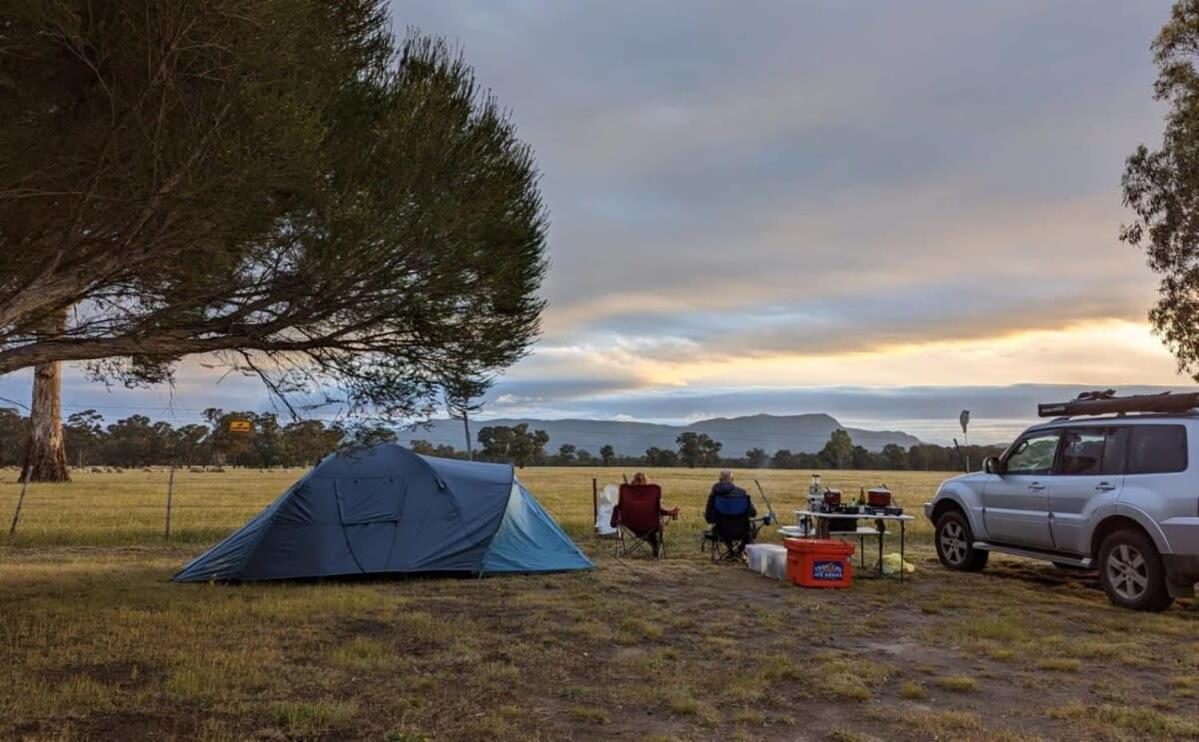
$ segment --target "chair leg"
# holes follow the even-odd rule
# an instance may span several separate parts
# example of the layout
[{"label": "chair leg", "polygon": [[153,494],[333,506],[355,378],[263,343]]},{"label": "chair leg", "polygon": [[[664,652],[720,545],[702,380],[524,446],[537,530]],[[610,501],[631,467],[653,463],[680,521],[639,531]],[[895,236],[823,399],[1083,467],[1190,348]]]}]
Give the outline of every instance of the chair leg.
[{"label": "chair leg", "polygon": [[[616,556],[621,557],[630,557],[636,554],[639,550],[644,549],[647,551],[652,551],[652,545],[649,539],[638,535],[630,531],[628,540],[626,540],[625,530],[622,526],[619,531],[619,537],[616,543]],[[658,539],[659,555],[664,556],[665,542],[660,532]]]}]

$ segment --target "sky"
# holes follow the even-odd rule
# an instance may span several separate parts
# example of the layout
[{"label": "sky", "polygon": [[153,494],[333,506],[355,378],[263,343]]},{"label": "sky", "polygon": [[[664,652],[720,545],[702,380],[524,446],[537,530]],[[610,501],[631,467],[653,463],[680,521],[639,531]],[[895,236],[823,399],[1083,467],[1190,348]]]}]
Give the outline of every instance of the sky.
[{"label": "sky", "polygon": [[[956,426],[957,411],[1002,399],[989,428],[998,440],[1033,416],[1026,385],[1058,384],[1061,392],[1135,384],[1187,386],[1145,320],[1158,286],[1141,253],[1118,241],[1119,226],[1129,219],[1118,190],[1124,159],[1139,144],[1160,141],[1162,109],[1152,98],[1153,67],[1148,45],[1170,12],[1167,1],[1085,2],[667,2],[453,2],[393,0],[394,26],[443,36],[459,47],[536,151],[551,220],[544,332],[531,355],[503,375],[488,403],[491,416],[620,418],[676,422],[717,414],[829,412],[856,426],[896,428],[943,442]],[[267,406],[264,390],[250,379],[225,378],[193,361],[183,364],[174,390],[106,391],[68,370],[63,403],[121,417],[126,406],[190,419],[206,406]],[[21,375],[0,379],[0,396],[26,398],[29,380]]]}]

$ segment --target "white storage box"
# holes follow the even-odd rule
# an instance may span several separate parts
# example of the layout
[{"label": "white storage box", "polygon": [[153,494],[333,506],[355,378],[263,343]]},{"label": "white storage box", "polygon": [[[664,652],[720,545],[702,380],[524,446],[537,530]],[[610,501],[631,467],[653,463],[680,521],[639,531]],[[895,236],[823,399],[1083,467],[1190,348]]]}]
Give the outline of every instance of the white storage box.
[{"label": "white storage box", "polygon": [[780,580],[786,580],[787,560],[787,551],[784,546],[776,544],[749,544],[746,549],[749,568],[764,576]]}]

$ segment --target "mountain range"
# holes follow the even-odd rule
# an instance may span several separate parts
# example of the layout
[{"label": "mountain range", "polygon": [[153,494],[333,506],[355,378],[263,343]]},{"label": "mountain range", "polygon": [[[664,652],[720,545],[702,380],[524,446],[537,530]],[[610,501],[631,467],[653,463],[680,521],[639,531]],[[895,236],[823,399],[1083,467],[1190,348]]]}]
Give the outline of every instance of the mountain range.
[{"label": "mountain range", "polygon": [[[844,427],[857,445],[876,452],[892,442],[906,448],[921,442],[916,437],[900,431],[874,431],[842,426],[833,416],[820,413],[781,416],[762,414],[728,418],[722,417],[697,421],[684,426],[624,421],[577,419],[546,420],[534,419],[492,419],[471,422],[472,439],[484,426],[514,426],[525,422],[533,430],[545,430],[551,440],[545,449],[551,453],[564,444],[572,444],[596,455],[604,444],[611,444],[619,455],[641,455],[650,447],[676,449],[676,437],[685,432],[704,433],[723,444],[722,455],[733,457],[757,446],[772,454],[781,448],[796,452],[816,453],[822,449],[833,431]],[[425,427],[399,433],[399,443],[408,444],[413,440],[425,440],[435,445],[447,444],[462,449],[465,442],[461,420],[440,419],[432,421]]]}]

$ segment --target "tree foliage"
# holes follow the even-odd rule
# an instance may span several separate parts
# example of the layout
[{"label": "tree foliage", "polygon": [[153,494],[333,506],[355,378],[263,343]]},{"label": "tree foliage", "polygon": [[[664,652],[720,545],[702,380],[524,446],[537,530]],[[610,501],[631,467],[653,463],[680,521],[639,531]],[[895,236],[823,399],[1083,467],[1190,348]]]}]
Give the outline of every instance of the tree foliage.
[{"label": "tree foliage", "polygon": [[658,467],[669,467],[678,466],[680,459],[679,454],[675,451],[667,449],[662,449],[658,447],[650,447],[645,452],[643,459],[648,465]]},{"label": "tree foliage", "polygon": [[685,465],[691,468],[699,466],[714,466],[719,464],[722,444],[704,433],[697,433],[688,431],[680,434],[676,439],[679,460]]},{"label": "tree foliage", "polygon": [[[187,423],[177,426],[165,421],[154,421],[143,415],[133,415],[105,425],[103,417],[93,409],[72,414],[63,427],[75,466],[100,465],[130,467],[157,465],[237,465],[257,467],[311,466],[348,440],[347,432],[340,424],[311,419],[281,425],[275,414],[210,408],[204,412],[205,424]],[[233,420],[249,421],[252,427],[248,433],[232,433],[227,426]],[[4,415],[10,411],[0,410],[0,446],[8,428]]]},{"label": "tree foliage", "polygon": [[1161,276],[1159,300],[1149,315],[1152,326],[1174,353],[1180,368],[1199,380],[1199,70],[1195,69],[1199,53],[1199,0],[1181,0],[1174,5],[1171,17],[1151,45],[1159,74],[1154,87],[1154,97],[1168,105],[1160,148],[1152,151],[1143,144],[1128,158],[1122,181],[1125,204],[1136,214],[1134,220],[1121,229],[1120,239],[1146,252],[1150,267]]},{"label": "tree foliage", "polygon": [[839,428],[832,432],[828,441],[818,455],[824,466],[834,469],[841,469],[850,468],[853,462],[854,446],[851,437],[847,431]]},{"label": "tree foliage", "polygon": [[478,441],[482,447],[482,456],[488,460],[511,463],[522,468],[537,461],[543,456],[545,447],[549,440],[548,434],[543,430],[530,431],[526,422],[512,427],[504,426],[488,426],[481,429],[478,434]]},{"label": "tree foliage", "polygon": [[750,468],[762,468],[766,466],[769,461],[769,456],[765,450],[756,446],[745,453],[746,465]]},{"label": "tree foliage", "polygon": [[600,449],[600,454],[601,463],[606,466],[612,465],[616,459],[616,453],[614,447],[610,444],[605,444]]},{"label": "tree foliage", "polygon": [[577,448],[574,444],[562,444],[559,448],[557,459],[557,464],[567,466],[574,463],[576,454]]},{"label": "tree foliage", "polygon": [[[306,404],[329,402],[382,415],[405,416],[429,410],[446,378],[476,378],[515,362],[538,332],[546,223],[532,154],[496,101],[479,88],[467,63],[439,40],[412,35],[397,49],[383,0],[213,0],[209,2],[30,0],[0,10],[0,250],[0,373],[50,361],[87,361],[96,375],[135,384],[164,381],[177,358],[201,352],[240,372],[259,375],[278,397]],[[34,332],[44,317],[71,307],[68,325],[56,338]]]},{"label": "tree foliage", "polygon": [[483,397],[494,383],[494,377],[485,376],[457,375],[451,373],[442,382],[446,412],[449,417],[459,419],[464,423],[464,441],[469,458],[472,454],[472,447],[469,421],[471,417],[483,409]]}]

